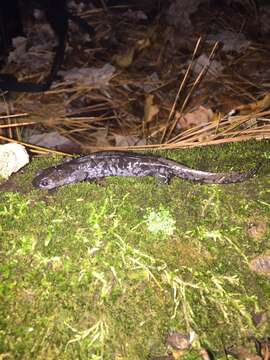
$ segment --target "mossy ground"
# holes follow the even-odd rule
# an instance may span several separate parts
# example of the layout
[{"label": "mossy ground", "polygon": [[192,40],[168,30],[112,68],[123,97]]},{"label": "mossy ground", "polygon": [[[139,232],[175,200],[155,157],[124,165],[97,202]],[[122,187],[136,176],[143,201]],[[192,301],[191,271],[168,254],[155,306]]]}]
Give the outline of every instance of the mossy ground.
[{"label": "mossy ground", "polygon": [[[164,339],[169,331],[175,329],[186,333],[192,329],[198,334],[201,344],[214,350],[221,358],[223,346],[242,343],[250,333],[260,336],[270,335],[268,324],[254,328],[251,315],[261,310],[270,317],[270,279],[254,273],[248,267],[249,260],[256,256],[270,251],[270,177],[270,143],[265,141],[160,153],[194,167],[218,171],[247,169],[264,160],[258,176],[245,183],[228,185],[199,185],[176,179],[168,186],[157,185],[153,178],[107,178],[105,184],[83,183],[64,187],[54,194],[32,189],[31,181],[36,171],[58,161],[52,158],[34,159],[21,175],[16,175],[13,179],[23,192],[3,191],[0,195],[0,232],[1,240],[0,263],[0,355],[13,359],[148,359],[152,356],[166,354]],[[248,232],[249,223],[259,221],[266,223],[266,231],[259,237],[252,237]],[[195,350],[186,357],[199,358]]]}]

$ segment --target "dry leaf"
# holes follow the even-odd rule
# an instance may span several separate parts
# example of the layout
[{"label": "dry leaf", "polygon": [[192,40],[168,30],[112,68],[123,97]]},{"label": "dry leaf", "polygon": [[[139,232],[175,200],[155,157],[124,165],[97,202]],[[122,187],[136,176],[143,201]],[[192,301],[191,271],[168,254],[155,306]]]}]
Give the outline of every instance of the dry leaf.
[{"label": "dry leaf", "polygon": [[141,10],[137,10],[137,11],[129,9],[124,13],[123,12],[123,17],[125,17],[132,20],[147,20],[148,18],[148,16]]},{"label": "dry leaf", "polygon": [[36,134],[31,135],[30,137],[26,139],[30,144],[34,144],[42,147],[53,148],[58,148],[62,146],[66,146],[70,144],[71,140],[61,135],[56,131],[51,132]]},{"label": "dry leaf", "polygon": [[159,111],[159,107],[158,106],[154,104],[154,95],[150,95],[152,94],[146,96],[144,107],[144,122],[145,124],[151,122],[156,115],[157,115]]},{"label": "dry leaf", "polygon": [[115,63],[119,66],[123,68],[126,68],[132,64],[134,58],[135,52],[135,48],[133,47],[128,49],[123,53],[121,54],[114,55],[113,59]]},{"label": "dry leaf", "polygon": [[145,39],[138,40],[136,44],[136,50],[140,51],[144,49],[149,47],[151,44],[150,40],[149,38],[145,38]]},{"label": "dry leaf", "polygon": [[207,75],[217,76],[221,73],[222,73],[224,67],[221,64],[221,63],[215,60],[211,60],[211,62],[209,58],[206,54],[203,54],[199,56],[195,63],[195,64],[192,69],[195,75],[199,75],[199,74],[204,68],[208,68],[207,73]]},{"label": "dry leaf", "polygon": [[240,113],[242,115],[249,114],[250,112],[261,111],[265,110],[269,108],[270,108],[270,93],[267,93],[262,99],[255,102],[237,107],[234,111],[238,114]]},{"label": "dry leaf", "polygon": [[108,85],[115,71],[115,67],[108,63],[101,68],[91,67],[80,68],[76,67],[65,71],[59,71],[59,75],[61,75],[65,81],[72,83],[76,83],[97,88],[103,88]]},{"label": "dry leaf", "polygon": [[238,52],[238,53],[246,51],[249,46],[250,46],[251,42],[247,40],[246,39],[245,35],[241,33],[236,33],[232,31],[223,31],[219,33],[211,35],[208,36],[208,42],[211,43],[215,43],[216,41],[220,42],[224,45],[223,46],[222,50],[225,52],[234,51]]},{"label": "dry leaf", "polygon": [[151,44],[149,37],[147,37],[137,41],[134,46],[131,47],[122,52],[122,53],[114,55],[113,59],[115,63],[119,66],[123,68],[126,68],[130,66],[134,60],[134,57],[136,53],[138,53],[144,49],[149,47]]},{"label": "dry leaf", "polygon": [[108,130],[106,129],[101,129],[94,132],[91,135],[91,137],[95,138],[95,144],[96,146],[105,147],[110,146],[112,145],[109,140],[108,137]]},{"label": "dry leaf", "polygon": [[177,112],[175,116],[178,117],[178,123],[180,126],[182,130],[186,130],[196,126],[203,125],[205,125],[212,121],[214,121],[214,115],[213,111],[202,106],[201,105],[198,109],[190,113],[183,115]]},{"label": "dry leaf", "polygon": [[145,145],[146,143],[145,139],[141,139],[135,136],[131,135],[125,136],[118,134],[114,134],[115,141],[115,145],[118,146],[130,146],[141,145]]}]

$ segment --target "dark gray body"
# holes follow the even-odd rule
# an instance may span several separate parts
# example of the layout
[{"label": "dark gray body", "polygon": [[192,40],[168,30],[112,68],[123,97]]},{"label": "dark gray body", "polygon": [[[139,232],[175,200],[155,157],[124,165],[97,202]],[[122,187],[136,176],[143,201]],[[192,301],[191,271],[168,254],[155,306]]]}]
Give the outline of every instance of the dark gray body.
[{"label": "dark gray body", "polygon": [[174,161],[164,158],[156,156],[139,154],[127,152],[99,152],[67,161],[57,166],[48,168],[44,170],[37,176],[33,179],[33,185],[38,188],[47,189],[51,189],[68,184],[74,183],[87,180],[94,180],[109,176],[131,176],[135,177],[154,176],[160,183],[168,184],[171,178],[175,176],[184,179],[204,183],[213,183],[220,184],[241,182],[250,178],[255,173],[255,169],[244,173],[235,172],[229,173],[213,173],[192,169]]}]

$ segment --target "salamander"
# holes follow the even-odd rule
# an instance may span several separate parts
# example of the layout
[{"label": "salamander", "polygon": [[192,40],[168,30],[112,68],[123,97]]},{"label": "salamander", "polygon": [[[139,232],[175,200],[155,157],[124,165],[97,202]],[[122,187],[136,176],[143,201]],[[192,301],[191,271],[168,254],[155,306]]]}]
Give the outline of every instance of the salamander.
[{"label": "salamander", "polygon": [[139,177],[152,176],[156,178],[159,183],[168,184],[173,177],[178,177],[187,180],[209,184],[222,184],[242,182],[252,177],[257,169],[252,169],[246,172],[238,172],[220,173],[210,172],[193,169],[175,161],[165,158],[157,156],[127,152],[117,152],[99,152],[73,159],[56,166],[50,167],[40,172],[33,180],[33,186],[42,189],[53,189],[62,186],[83,181],[94,180],[110,176],[126,176]]}]

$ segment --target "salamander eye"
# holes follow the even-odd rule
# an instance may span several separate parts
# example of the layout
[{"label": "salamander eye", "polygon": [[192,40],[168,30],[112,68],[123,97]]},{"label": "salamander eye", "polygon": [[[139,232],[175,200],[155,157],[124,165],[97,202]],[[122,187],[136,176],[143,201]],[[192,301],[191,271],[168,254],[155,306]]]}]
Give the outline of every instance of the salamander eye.
[{"label": "salamander eye", "polygon": [[42,180],[40,183],[40,186],[43,187],[47,187],[49,185],[49,181],[45,179],[46,180]]}]

